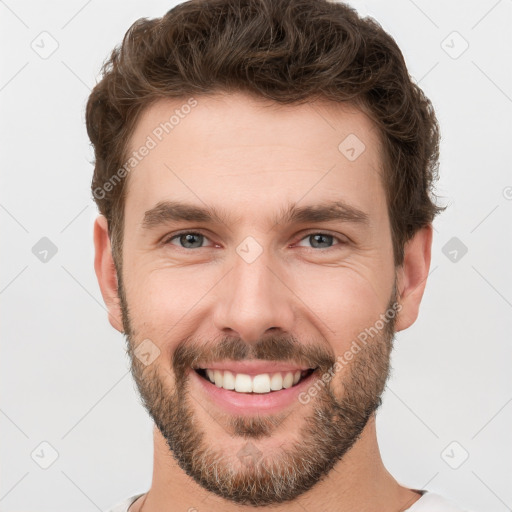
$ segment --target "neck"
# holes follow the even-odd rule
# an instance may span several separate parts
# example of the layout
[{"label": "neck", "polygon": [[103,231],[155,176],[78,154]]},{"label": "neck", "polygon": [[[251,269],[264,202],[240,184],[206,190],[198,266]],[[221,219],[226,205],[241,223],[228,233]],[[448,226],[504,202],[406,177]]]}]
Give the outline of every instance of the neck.
[{"label": "neck", "polygon": [[[306,510],[313,512],[334,509],[340,512],[368,512],[378,510],[382,512],[401,512],[406,510],[421,497],[418,492],[401,486],[384,467],[377,442],[375,423],[375,415],[373,415],[358,440],[341,461],[339,461],[326,477],[311,489],[292,502],[266,507],[258,507],[259,512],[269,511],[276,512],[289,511],[291,505],[295,503],[298,510]],[[234,512],[254,510],[254,507],[244,506],[228,501],[213,494],[203,488],[187,475],[177,464],[171,454],[164,439],[155,426],[154,431],[154,468],[151,489],[130,508],[130,512],[156,512],[167,509],[171,503],[176,510],[184,510],[218,512]]]}]

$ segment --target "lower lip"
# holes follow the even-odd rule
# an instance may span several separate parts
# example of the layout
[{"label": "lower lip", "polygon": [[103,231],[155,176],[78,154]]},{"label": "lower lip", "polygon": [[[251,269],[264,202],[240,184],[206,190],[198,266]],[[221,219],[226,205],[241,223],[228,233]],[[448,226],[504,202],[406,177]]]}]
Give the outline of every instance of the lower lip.
[{"label": "lower lip", "polygon": [[239,415],[259,413],[263,412],[268,413],[274,413],[279,412],[289,406],[300,402],[298,397],[300,393],[307,389],[313,381],[316,372],[312,373],[296,385],[289,388],[262,394],[254,393],[242,393],[218,387],[213,383],[198,375],[196,371],[191,370],[190,375],[192,380],[198,383],[202,392],[207,394],[208,400],[213,402],[230,413]]}]

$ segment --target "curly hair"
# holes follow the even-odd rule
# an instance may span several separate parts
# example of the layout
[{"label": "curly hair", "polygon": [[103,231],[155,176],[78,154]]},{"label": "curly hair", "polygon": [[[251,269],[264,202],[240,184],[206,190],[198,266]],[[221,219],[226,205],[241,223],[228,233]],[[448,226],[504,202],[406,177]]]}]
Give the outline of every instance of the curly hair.
[{"label": "curly hair", "polygon": [[371,17],[361,18],[355,9],[343,3],[324,0],[190,0],[176,6],[159,19],[138,19],[126,33],[121,44],[115,48],[101,69],[101,79],[90,94],[86,109],[87,131],[95,151],[95,166],[91,190],[99,210],[107,219],[114,260],[117,265],[121,264],[126,178],[116,186],[104,187],[126,161],[129,139],[143,110],[161,98],[180,98],[225,92],[241,91],[282,104],[299,104],[318,99],[352,103],[368,115],[377,127],[383,150],[382,160],[383,178],[391,227],[395,266],[403,263],[405,243],[420,229],[429,224],[444,207],[435,206],[433,187],[439,168],[439,127],[431,102],[409,76],[403,56],[394,39]]}]

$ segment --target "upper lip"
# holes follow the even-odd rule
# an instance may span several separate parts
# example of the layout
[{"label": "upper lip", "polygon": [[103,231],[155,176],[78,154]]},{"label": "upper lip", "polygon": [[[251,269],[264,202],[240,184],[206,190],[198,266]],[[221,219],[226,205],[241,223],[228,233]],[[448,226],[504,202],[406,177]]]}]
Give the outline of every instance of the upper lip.
[{"label": "upper lip", "polygon": [[310,369],[310,367],[290,362],[258,361],[216,361],[218,362],[207,363],[203,365],[197,365],[195,369],[227,370],[233,373],[242,373],[252,375],[281,372],[294,372],[298,370],[302,371]]}]

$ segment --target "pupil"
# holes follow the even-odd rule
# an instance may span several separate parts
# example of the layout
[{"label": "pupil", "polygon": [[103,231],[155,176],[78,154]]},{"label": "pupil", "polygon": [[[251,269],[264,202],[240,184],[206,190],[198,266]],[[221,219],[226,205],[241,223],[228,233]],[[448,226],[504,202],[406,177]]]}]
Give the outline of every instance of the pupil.
[{"label": "pupil", "polygon": [[328,243],[330,242],[325,242],[326,238],[328,240],[333,238],[331,235],[317,234],[313,235],[311,235],[313,241],[312,245],[314,246],[312,247],[317,247],[317,241],[320,240],[320,244],[324,243]]},{"label": "pupil", "polygon": [[[202,235],[198,234],[186,234],[181,236],[181,241],[183,246],[190,243],[193,247],[200,247],[201,245],[201,239]],[[197,239],[195,243],[194,242],[194,238],[196,238]]]}]

